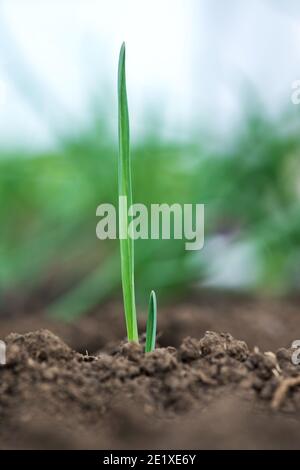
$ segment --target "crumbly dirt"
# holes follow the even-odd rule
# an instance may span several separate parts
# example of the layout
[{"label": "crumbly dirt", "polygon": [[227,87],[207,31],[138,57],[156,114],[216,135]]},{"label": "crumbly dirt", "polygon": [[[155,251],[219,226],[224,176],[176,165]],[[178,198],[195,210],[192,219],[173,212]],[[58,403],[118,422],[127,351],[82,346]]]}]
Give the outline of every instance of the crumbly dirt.
[{"label": "crumbly dirt", "polygon": [[[163,306],[159,303],[159,342],[163,347],[172,346],[178,348],[185,336],[202,337],[207,330],[228,331],[235,337],[245,341],[250,347],[259,346],[262,351],[275,351],[282,346],[289,347],[293,341],[300,338],[300,316],[299,311],[300,297],[279,298],[257,297],[242,295],[218,293],[208,291],[178,302],[174,305]],[[12,332],[25,333],[43,328],[48,329],[61,338],[71,347],[77,351],[85,353],[87,349],[90,354],[107,347],[108,343],[121,341],[125,335],[122,302],[113,300],[105,304],[97,307],[93,310],[69,323],[65,323],[47,315],[47,302],[40,293],[36,300],[29,303],[12,300],[4,305],[0,303],[0,339]],[[140,331],[145,331],[146,317],[140,310],[139,321]]]},{"label": "crumbly dirt", "polygon": [[269,448],[299,448],[300,425],[300,369],[291,362],[292,350],[281,348],[276,353],[260,351],[257,347],[249,349],[245,342],[233,338],[230,334],[208,331],[201,337],[185,337],[177,347],[159,347],[153,352],[145,355],[142,348],[143,338],[140,345],[123,342],[112,342],[91,355],[76,352],[47,329],[23,334],[11,334],[6,337],[7,349],[7,366],[0,366],[0,448],[5,449],[80,449],[181,448],[192,449]]}]

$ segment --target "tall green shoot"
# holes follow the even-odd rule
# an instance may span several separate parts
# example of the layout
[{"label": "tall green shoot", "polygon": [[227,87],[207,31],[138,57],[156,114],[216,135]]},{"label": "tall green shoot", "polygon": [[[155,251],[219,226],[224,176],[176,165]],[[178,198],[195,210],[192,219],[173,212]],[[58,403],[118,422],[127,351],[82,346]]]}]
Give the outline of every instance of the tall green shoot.
[{"label": "tall green shoot", "polygon": [[126,83],[125,64],[125,43],[123,43],[120,51],[118,73],[118,104],[119,144],[118,177],[119,207],[119,222],[122,282],[124,306],[128,341],[134,341],[138,342],[138,334],[135,299],[134,270],[134,242],[132,238],[128,236],[129,219],[126,206],[121,202],[125,196],[129,207],[132,203],[132,185],[131,168],[130,145],[129,117],[127,99]]},{"label": "tall green shoot", "polygon": [[[118,120],[119,142],[118,175],[119,215],[119,230],[121,261],[121,272],[125,317],[128,341],[139,342],[136,311],[135,296],[134,261],[134,241],[128,232],[130,222],[127,208],[132,205],[132,184],[131,167],[129,117],[126,86],[125,57],[125,44],[123,43],[120,50],[118,72]],[[155,292],[153,290],[150,295],[147,325],[145,352],[150,352],[155,349],[157,316],[157,305]]]}]

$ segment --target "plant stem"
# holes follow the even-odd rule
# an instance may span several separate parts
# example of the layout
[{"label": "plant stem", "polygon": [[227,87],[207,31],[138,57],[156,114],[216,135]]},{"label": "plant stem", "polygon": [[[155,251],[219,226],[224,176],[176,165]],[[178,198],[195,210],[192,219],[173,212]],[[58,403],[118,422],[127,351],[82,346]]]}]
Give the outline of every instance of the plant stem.
[{"label": "plant stem", "polygon": [[118,80],[118,102],[119,142],[118,177],[119,199],[119,232],[125,234],[124,238],[120,237],[121,267],[122,282],[125,316],[128,340],[138,342],[138,334],[135,299],[134,270],[134,242],[132,238],[128,236],[128,228],[129,224],[128,213],[124,206],[120,201],[125,197],[127,198],[127,207],[132,206],[132,193],[131,170],[129,119],[126,85],[125,60],[125,43],[123,43],[121,48],[119,57]]},{"label": "plant stem", "polygon": [[147,323],[146,334],[146,338],[145,353],[150,352],[154,350],[155,348],[156,339],[157,319],[157,304],[156,295],[154,291],[151,291],[149,303]]}]

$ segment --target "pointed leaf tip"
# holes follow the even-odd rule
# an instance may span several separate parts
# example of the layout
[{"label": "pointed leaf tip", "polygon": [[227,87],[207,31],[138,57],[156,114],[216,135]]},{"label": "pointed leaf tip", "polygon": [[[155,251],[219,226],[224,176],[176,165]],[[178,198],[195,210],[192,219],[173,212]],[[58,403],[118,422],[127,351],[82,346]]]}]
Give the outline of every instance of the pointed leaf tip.
[{"label": "pointed leaf tip", "polygon": [[156,337],[157,323],[157,304],[156,295],[154,291],[151,291],[150,295],[149,304],[147,323],[146,334],[146,338],[145,353],[150,352],[154,350],[155,348]]}]

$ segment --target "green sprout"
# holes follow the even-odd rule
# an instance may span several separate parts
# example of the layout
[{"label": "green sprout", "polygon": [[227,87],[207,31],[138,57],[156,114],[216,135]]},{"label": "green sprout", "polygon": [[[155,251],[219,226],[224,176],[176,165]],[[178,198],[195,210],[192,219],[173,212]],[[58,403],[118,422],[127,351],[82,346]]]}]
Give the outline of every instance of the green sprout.
[{"label": "green sprout", "polygon": [[[121,261],[121,271],[123,295],[125,317],[128,341],[139,342],[135,298],[134,259],[134,241],[132,237],[128,235],[129,226],[130,222],[127,209],[132,205],[132,186],[131,167],[130,144],[129,117],[126,86],[125,57],[125,43],[123,43],[120,50],[118,73],[118,120],[119,142],[118,175],[119,209],[119,230]],[[151,352],[155,347],[157,315],[156,297],[153,290],[150,295],[149,307],[146,336],[146,345],[145,352]],[[123,204],[123,200],[127,200],[127,204]]]},{"label": "green sprout", "polygon": [[146,338],[145,353],[150,352],[154,350],[155,348],[156,335],[157,315],[157,304],[156,295],[154,291],[152,291],[150,295],[147,324],[146,333]]}]

